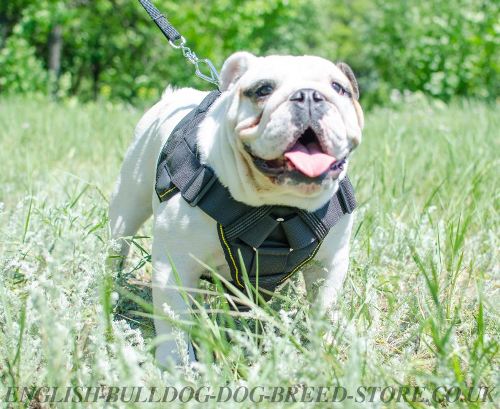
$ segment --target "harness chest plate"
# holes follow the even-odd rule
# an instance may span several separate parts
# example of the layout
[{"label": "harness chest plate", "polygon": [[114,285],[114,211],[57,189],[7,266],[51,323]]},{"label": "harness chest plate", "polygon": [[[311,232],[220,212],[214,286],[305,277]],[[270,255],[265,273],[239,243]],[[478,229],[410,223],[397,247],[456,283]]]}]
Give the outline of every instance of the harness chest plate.
[{"label": "harness chest plate", "polygon": [[241,289],[245,287],[245,273],[253,286],[265,289],[272,293],[276,287],[297,271],[315,256],[323,240],[331,229],[344,214],[352,212],[356,205],[353,188],[347,176],[340,182],[338,191],[323,207],[314,212],[308,212],[297,208],[281,206],[269,206],[253,207],[237,201],[231,196],[227,188],[222,185],[210,167],[201,163],[196,144],[198,126],[204,118],[209,108],[220,95],[220,91],[213,91],[202,101],[200,105],[184,117],[173,130],[161,152],[158,162],[155,189],[160,201],[166,201],[178,192],[192,206],[198,206],[217,222],[217,231],[225,257],[230,269],[234,285]]}]

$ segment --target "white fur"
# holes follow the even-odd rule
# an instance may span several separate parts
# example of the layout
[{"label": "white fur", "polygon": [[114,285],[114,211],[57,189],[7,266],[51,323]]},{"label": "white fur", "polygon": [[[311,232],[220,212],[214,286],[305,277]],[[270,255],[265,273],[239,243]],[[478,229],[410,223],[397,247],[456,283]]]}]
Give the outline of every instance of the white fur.
[{"label": "white fur", "polygon": [[[337,95],[328,85],[332,80],[341,81],[348,87],[347,79],[334,64],[316,57],[272,57],[258,58],[246,53],[237,53],[228,59],[221,73],[223,93],[210,110],[199,128],[198,141],[203,160],[212,167],[222,183],[228,187],[234,198],[250,205],[281,204],[314,210],[323,205],[338,189],[338,180],[332,180],[318,188],[291,184],[276,185],[252,166],[242,144],[245,140],[255,151],[272,158],[282,153],[290,135],[291,120],[285,108],[289,95],[296,90],[306,87],[318,89],[327,97],[330,108],[324,124],[326,139],[325,144],[333,155],[343,155],[360,141],[361,129],[355,108],[348,98]],[[172,90],[168,88],[160,101],[145,114],[137,126],[134,140],[127,152],[110,205],[110,223],[112,236],[118,239],[133,235],[150,215],[154,214],[152,261],[153,265],[153,302],[158,314],[166,313],[181,316],[189,313],[189,307],[178,290],[170,258],[185,288],[196,288],[200,277],[204,270],[194,257],[212,266],[216,266],[224,277],[231,279],[216,232],[216,222],[198,208],[189,206],[178,193],[166,202],[160,203],[154,191],[156,164],[160,150],[176,124],[192,109],[200,103],[206,93],[191,89]],[[349,243],[353,220],[353,215],[345,215],[328,234],[316,256],[324,267],[304,275],[308,289],[314,281],[321,278],[326,281],[317,300],[324,309],[331,305],[347,271]],[[156,334],[162,338],[156,352],[157,361],[163,366],[171,358],[177,363],[181,358],[173,335],[173,329],[165,320],[155,319]],[[265,103],[256,105],[242,96],[242,90],[258,78],[272,78],[279,82],[277,90]],[[127,244],[121,240],[121,254],[125,257],[128,252]],[[260,115],[260,122],[252,129],[251,123]],[[190,345],[188,335],[184,334],[186,345]],[[190,346],[190,359],[195,359]],[[343,171],[339,179],[346,175]]]}]

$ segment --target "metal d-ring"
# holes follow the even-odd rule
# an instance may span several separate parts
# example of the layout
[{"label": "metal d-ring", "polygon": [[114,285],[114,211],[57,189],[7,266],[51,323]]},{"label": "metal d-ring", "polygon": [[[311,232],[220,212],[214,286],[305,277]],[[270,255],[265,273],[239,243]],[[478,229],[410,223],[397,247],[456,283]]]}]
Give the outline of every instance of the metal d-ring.
[{"label": "metal d-ring", "polygon": [[[168,40],[170,45],[174,48],[177,49],[179,49],[185,45],[186,41],[186,40],[182,35],[178,40],[172,41],[173,40]],[[178,41],[178,43],[177,45],[175,41]]]}]

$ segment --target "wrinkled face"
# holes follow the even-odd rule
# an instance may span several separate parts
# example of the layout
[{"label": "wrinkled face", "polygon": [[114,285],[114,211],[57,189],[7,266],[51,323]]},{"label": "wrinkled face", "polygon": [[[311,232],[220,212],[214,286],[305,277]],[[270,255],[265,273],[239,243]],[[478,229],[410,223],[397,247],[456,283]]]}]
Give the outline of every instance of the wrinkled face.
[{"label": "wrinkled face", "polygon": [[228,82],[228,75],[239,93],[235,133],[245,153],[245,158],[255,170],[275,185],[286,186],[301,193],[313,193],[329,187],[346,169],[348,155],[360,142],[363,123],[362,112],[357,101],[358,95],[357,85],[351,70],[344,64],[336,65],[322,58],[309,56],[298,57],[276,56],[257,58],[245,53],[237,53],[246,56],[245,62],[238,62],[228,74],[230,60],[226,62],[223,80]]},{"label": "wrinkled face", "polygon": [[[252,205],[281,204],[310,209],[317,208],[331,197],[338,185],[338,180],[344,177],[350,152],[360,143],[364,117],[358,102],[358,87],[352,71],[345,63],[334,64],[322,58],[310,56],[279,56],[257,57],[245,52],[238,52],[227,59],[221,72],[220,88],[222,95],[211,112],[211,117],[204,120],[199,144],[202,155],[236,199]],[[206,135],[219,135],[212,139]]]}]

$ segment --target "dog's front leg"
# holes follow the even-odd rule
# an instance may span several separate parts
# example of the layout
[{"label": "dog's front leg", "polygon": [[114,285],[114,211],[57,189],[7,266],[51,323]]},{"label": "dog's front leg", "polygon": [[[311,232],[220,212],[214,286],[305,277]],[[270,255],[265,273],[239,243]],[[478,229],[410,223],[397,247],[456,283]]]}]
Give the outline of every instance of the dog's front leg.
[{"label": "dog's front leg", "polygon": [[316,257],[322,267],[313,266],[304,272],[304,278],[308,295],[323,312],[327,312],[335,302],[342,286],[349,266],[349,244],[353,221],[353,215],[345,215],[333,228],[325,239]]},{"label": "dog's front leg", "polygon": [[[173,268],[162,262],[153,263],[153,300],[155,316],[155,328],[159,343],[156,349],[156,359],[159,365],[166,366],[169,360],[176,364],[186,364],[195,360],[194,354],[188,333],[180,329],[173,324],[170,320],[189,321],[189,305],[183,296],[174,278]],[[182,288],[192,288],[197,284],[196,280],[183,280]]]},{"label": "dog's front leg", "polygon": [[[194,272],[198,269],[191,257],[184,252],[179,254],[172,253],[172,266],[167,252],[173,251],[168,246],[163,234],[156,231],[153,244],[153,275],[152,279],[153,291],[153,300],[155,316],[155,328],[159,343],[156,349],[156,359],[159,365],[166,366],[170,360],[175,364],[184,364],[195,361],[194,353],[190,339],[189,334],[172,324],[171,320],[190,321],[190,306],[189,293],[184,289],[197,288],[200,275]],[[177,281],[174,269],[178,272],[181,288]]]},{"label": "dog's front leg", "polygon": [[[217,237],[215,221],[211,219],[199,209],[189,206],[179,194],[160,204],[154,196],[154,220],[152,258],[153,270],[153,300],[155,315],[159,315],[155,320],[155,329],[160,343],[156,350],[156,357],[159,364],[165,366],[169,360],[176,364],[181,364],[195,359],[188,332],[182,331],[170,322],[172,318],[186,322],[191,320],[190,312],[191,298],[189,292],[182,289],[198,289],[200,276],[205,269],[197,259],[207,261],[218,250],[222,253]],[[177,283],[175,271],[179,280]],[[182,288],[179,290],[179,281]]]},{"label": "dog's front leg", "polygon": [[329,312],[331,308],[337,299],[345,278],[348,268],[348,257],[338,257],[331,261],[329,266],[319,268],[315,266],[313,267],[315,271],[310,271],[313,269],[310,269],[304,273],[304,279],[308,296],[319,309],[324,313]]}]

